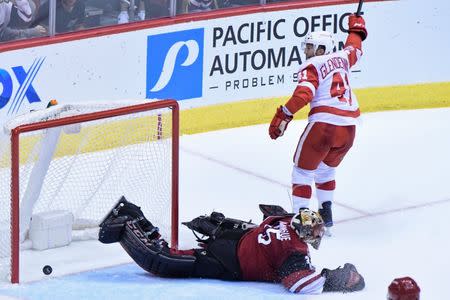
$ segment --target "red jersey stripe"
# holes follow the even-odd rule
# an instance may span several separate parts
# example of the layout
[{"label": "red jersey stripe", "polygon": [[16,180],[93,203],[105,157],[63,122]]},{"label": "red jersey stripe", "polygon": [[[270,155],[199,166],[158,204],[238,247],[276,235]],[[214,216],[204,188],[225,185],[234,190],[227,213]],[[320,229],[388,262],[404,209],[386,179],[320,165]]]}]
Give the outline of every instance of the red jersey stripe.
[{"label": "red jersey stripe", "polygon": [[290,289],[298,282],[308,276],[314,274],[314,271],[312,270],[302,270],[294,272],[283,278],[282,277],[282,282],[284,286],[288,289]]},{"label": "red jersey stripe", "polygon": [[303,289],[311,284],[312,284],[319,280],[322,281],[323,279],[323,277],[319,274],[317,274],[317,275],[311,278],[298,286],[295,291],[297,293],[301,293],[302,289]]},{"label": "red jersey stripe", "polygon": [[357,110],[353,111],[342,110],[334,107],[326,106],[317,106],[319,107],[315,107],[310,110],[309,115],[310,116],[317,113],[327,113],[345,117],[349,117],[356,118],[360,116],[360,112],[359,107]]}]

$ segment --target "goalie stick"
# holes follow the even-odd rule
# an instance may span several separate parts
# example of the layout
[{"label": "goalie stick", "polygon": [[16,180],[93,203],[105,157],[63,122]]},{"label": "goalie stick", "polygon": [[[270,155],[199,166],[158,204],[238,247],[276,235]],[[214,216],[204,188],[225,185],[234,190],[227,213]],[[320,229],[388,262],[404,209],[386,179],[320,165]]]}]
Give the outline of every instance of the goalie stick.
[{"label": "goalie stick", "polygon": [[289,213],[280,206],[276,205],[259,204],[259,207],[264,216],[263,219],[264,219],[270,216],[294,216],[294,214],[293,213]]}]

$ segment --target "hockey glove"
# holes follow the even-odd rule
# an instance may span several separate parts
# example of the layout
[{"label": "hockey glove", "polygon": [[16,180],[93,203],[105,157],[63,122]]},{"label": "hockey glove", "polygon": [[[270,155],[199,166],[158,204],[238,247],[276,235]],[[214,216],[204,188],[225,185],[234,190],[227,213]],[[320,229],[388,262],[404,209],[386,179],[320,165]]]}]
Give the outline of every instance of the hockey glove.
[{"label": "hockey glove", "polygon": [[340,267],[334,270],[330,270],[325,268],[322,270],[321,275],[326,278],[323,289],[323,292],[352,292],[362,290],[365,286],[364,278],[359,274],[354,265],[350,263],[346,263],[343,268]]},{"label": "hockey glove", "polygon": [[349,32],[352,33],[357,33],[361,38],[363,42],[367,37],[368,33],[365,26],[365,21],[362,16],[358,16],[353,14],[349,16]]},{"label": "hockey glove", "polygon": [[287,128],[288,124],[293,118],[293,116],[290,116],[286,114],[283,110],[283,106],[280,106],[277,110],[271,122],[269,129],[269,134],[272,139],[276,139],[284,134],[284,133]]}]

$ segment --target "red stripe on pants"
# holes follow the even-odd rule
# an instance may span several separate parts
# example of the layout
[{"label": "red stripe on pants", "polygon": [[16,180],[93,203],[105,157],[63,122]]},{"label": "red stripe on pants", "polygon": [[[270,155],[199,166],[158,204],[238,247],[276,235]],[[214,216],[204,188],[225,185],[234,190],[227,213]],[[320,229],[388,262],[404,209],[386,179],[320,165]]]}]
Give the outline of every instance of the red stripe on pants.
[{"label": "red stripe on pants", "polygon": [[322,190],[330,191],[335,190],[336,184],[335,180],[334,180],[323,183],[316,183],[316,188]]},{"label": "red stripe on pants", "polygon": [[293,184],[292,187],[292,195],[295,196],[305,198],[311,198],[312,193],[312,189],[310,185],[303,185]]}]

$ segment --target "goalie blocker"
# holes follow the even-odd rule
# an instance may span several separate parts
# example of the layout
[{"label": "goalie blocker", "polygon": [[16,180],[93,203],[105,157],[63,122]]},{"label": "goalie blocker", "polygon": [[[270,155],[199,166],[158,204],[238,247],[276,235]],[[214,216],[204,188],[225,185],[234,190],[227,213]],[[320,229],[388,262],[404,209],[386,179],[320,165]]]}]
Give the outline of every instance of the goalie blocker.
[{"label": "goalie blocker", "polygon": [[201,248],[188,250],[179,250],[171,249],[158,232],[158,228],[146,219],[139,207],[129,202],[123,196],[100,224],[99,239],[102,243],[111,243],[118,242],[140,267],[149,272],[162,277],[188,277],[211,278],[229,280],[242,280],[280,282],[290,291],[305,294],[314,294],[322,292],[351,292],[363,289],[365,285],[363,277],[359,274],[354,265],[348,263],[334,270],[324,268],[321,272],[317,272],[310,262],[307,242],[318,248],[323,234],[323,222],[319,215],[307,209],[295,215],[286,213],[280,206],[260,205],[266,219],[258,226],[250,222],[227,218],[222,213],[214,212],[208,216],[201,216],[182,224],[193,230]]}]

